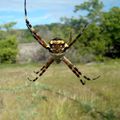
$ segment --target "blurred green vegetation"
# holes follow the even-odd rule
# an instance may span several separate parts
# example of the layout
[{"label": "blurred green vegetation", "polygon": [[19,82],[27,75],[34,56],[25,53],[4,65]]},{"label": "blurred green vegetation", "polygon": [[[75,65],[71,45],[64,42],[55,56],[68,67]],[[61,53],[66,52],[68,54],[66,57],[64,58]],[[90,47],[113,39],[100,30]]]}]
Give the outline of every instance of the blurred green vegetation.
[{"label": "blurred green vegetation", "polygon": [[[109,59],[113,59],[120,58],[120,8],[118,7],[114,7],[107,11],[104,11],[104,4],[99,0],[90,0],[78,5],[76,5],[75,8],[74,12],[80,16],[76,17],[68,18],[65,17],[61,18],[61,23],[55,23],[44,25],[38,25],[34,26],[36,30],[41,36],[44,39],[48,42],[51,39],[55,37],[59,37],[63,39],[67,42],[69,43],[70,33],[72,33],[73,40],[78,33],[79,35],[79,33],[84,26],[85,24],[89,24],[82,36],[73,46],[69,52],[73,54],[67,56],[71,57],[72,61],[79,62],[83,62],[100,61],[104,61]],[[0,44],[3,44],[3,39],[9,42],[9,39],[17,39],[18,44],[19,43],[25,43],[36,42],[32,36],[28,29],[18,30],[13,29],[13,27],[16,23],[17,22],[13,22],[2,25],[0,25]],[[1,55],[2,53],[3,55],[4,51],[9,53],[12,54],[7,56],[16,56],[17,52],[12,49],[13,50],[7,49],[9,50],[5,50],[1,51]],[[81,15],[81,12],[85,13],[83,14],[85,15]],[[13,36],[13,35],[17,37],[13,37]],[[9,51],[13,51],[11,52],[7,52]],[[15,40],[12,41],[16,42]],[[11,58],[14,59],[16,58]]]},{"label": "blurred green vegetation", "polygon": [[17,47],[18,45],[16,36],[12,30],[12,27],[17,23],[11,22],[6,24],[5,24],[1,26],[0,36],[1,36],[0,39],[0,63],[14,63],[16,62],[16,58],[18,51]]},{"label": "blurred green vegetation", "polygon": [[92,58],[99,60],[104,60],[105,57],[114,58],[120,58],[120,18],[120,8],[116,7],[111,8],[108,12],[103,11],[104,6],[102,2],[98,0],[90,0],[86,2],[85,2],[80,5],[75,6],[75,12],[79,13],[83,12],[87,13],[83,16],[78,17],[80,18],[72,18],[70,19],[66,18],[62,18],[65,23],[65,24],[69,25],[74,28],[75,32],[78,33],[81,28],[86,24],[90,24],[89,25],[86,31],[84,32],[82,37],[78,40],[77,44],[74,45],[77,50],[80,50],[80,53],[92,55],[95,56]]}]

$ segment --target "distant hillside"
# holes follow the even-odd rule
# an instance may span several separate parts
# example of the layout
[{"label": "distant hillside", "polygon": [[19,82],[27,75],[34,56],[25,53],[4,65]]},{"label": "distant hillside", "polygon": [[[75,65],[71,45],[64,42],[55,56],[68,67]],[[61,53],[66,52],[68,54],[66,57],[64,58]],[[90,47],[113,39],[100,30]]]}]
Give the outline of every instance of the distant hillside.
[{"label": "distant hillside", "polygon": [[17,58],[17,62],[20,63],[27,63],[34,62],[38,62],[46,60],[47,57],[48,59],[48,55],[49,56],[47,51],[38,44],[33,42],[31,43],[20,43],[18,47],[19,51]]},{"label": "distant hillside", "polygon": [[[40,36],[47,41],[48,41],[53,38],[55,37],[59,37],[66,40],[68,39],[70,31],[71,31],[71,28],[68,26],[64,24],[58,23],[52,23],[54,24],[44,25],[40,25],[34,26],[35,29]],[[15,34],[18,36],[17,38],[20,43],[28,43],[35,42],[35,41],[28,29],[24,29],[22,30],[15,30],[14,33]]]}]

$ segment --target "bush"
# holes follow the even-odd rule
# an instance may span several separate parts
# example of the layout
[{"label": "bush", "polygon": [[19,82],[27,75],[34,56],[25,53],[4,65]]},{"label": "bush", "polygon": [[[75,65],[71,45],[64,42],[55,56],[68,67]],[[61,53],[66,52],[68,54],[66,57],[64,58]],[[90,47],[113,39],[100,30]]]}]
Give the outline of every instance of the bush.
[{"label": "bush", "polygon": [[16,58],[17,52],[18,51],[17,48],[17,44],[16,37],[12,36],[10,36],[4,39],[5,40],[0,40],[0,63],[15,63],[16,62]]}]

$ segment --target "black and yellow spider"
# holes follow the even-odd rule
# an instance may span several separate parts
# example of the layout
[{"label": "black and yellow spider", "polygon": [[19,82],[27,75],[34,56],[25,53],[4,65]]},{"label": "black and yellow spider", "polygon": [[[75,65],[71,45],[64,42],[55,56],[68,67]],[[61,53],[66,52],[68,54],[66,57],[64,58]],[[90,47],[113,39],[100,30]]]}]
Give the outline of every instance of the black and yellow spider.
[{"label": "black and yellow spider", "polygon": [[[88,25],[85,25],[81,32],[76,36],[74,40],[72,40],[69,44],[64,41],[63,39],[57,38],[57,37],[51,40],[50,41],[48,45],[37,33],[30,23],[27,18],[26,2],[26,0],[25,0],[24,4],[25,16],[25,21],[28,28],[31,33],[36,40],[45,48],[50,52],[51,56],[48,61],[39,71],[38,71],[34,73],[38,75],[39,76],[31,80],[29,77],[28,80],[32,81],[36,81],[39,77],[43,75],[43,74],[50,65],[55,61],[56,63],[60,63],[62,60],[72,71],[80,80],[80,81],[82,84],[83,85],[85,84],[85,80],[94,80],[98,78],[99,78],[99,76],[95,78],[91,79],[90,78],[85,76],[86,75],[82,75],[82,73],[68,60],[65,56],[65,54],[66,50],[67,50],[75,43],[78,38],[80,38],[87,26]],[[84,82],[83,80],[84,78]],[[71,40],[71,37],[70,38]]]}]

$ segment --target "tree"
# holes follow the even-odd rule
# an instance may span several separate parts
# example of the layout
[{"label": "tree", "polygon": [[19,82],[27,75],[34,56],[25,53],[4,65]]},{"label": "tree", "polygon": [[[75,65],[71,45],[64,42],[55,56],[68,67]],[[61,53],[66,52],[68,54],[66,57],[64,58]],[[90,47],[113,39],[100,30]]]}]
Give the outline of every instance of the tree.
[{"label": "tree", "polygon": [[104,35],[105,33],[107,37],[108,35],[108,40],[107,40],[108,42],[106,55],[113,58],[119,57],[120,59],[120,8],[116,7],[114,7],[108,12],[104,13],[104,15],[102,21],[102,26],[104,30]]},{"label": "tree", "polygon": [[10,23],[2,24],[4,25],[0,26],[8,32],[11,30],[12,30],[12,29],[16,24],[16,22],[8,22]]},{"label": "tree", "polygon": [[[73,17],[70,19],[66,18],[62,19],[65,20],[65,25],[66,23],[70,25],[75,29],[75,33],[79,33],[80,30],[84,25],[89,23],[88,27],[87,28],[80,39],[79,40],[76,45],[75,43],[75,47],[78,51],[79,50],[80,55],[87,56],[87,59],[89,59],[89,55],[91,57],[92,55],[91,61],[92,59],[96,59],[95,57],[97,56],[97,58],[99,57],[101,59],[100,55],[101,56],[103,56],[105,53],[106,49],[106,45],[105,38],[103,38],[102,34],[101,34],[103,30],[100,25],[102,17],[103,11],[103,3],[101,1],[97,0],[90,0],[78,5],[76,5],[75,8],[74,12],[76,13],[80,13],[80,14],[79,18],[75,18]],[[81,14],[81,10],[84,14],[84,15]]]},{"label": "tree", "polygon": [[86,16],[84,17],[87,17],[88,22],[92,22],[91,23],[95,22],[96,23],[97,21],[98,23],[101,18],[102,12],[103,14],[102,8],[103,10],[103,3],[99,0],[90,0],[88,1],[87,1],[79,5],[77,5],[75,6],[75,10],[73,11],[78,12],[82,11],[86,12]]},{"label": "tree", "polygon": [[7,37],[6,39],[2,40],[0,40],[0,63],[15,63],[16,62],[17,48],[17,43],[15,35],[14,37],[12,36]]},{"label": "tree", "polygon": [[11,31],[12,27],[16,24],[13,22],[9,23],[7,23],[3,25],[0,26],[2,26],[0,32],[0,63],[14,63],[16,62],[17,48],[18,43],[17,45],[17,43],[16,36],[12,34],[11,35]]},{"label": "tree", "polygon": [[[80,14],[79,18],[76,18],[72,17],[71,19],[67,18],[64,18],[65,22],[63,23],[70,25],[74,27],[76,34],[81,28],[81,26],[87,23],[89,23],[89,25],[85,31],[80,39],[79,38],[78,44],[75,44],[75,48],[80,51],[80,55],[83,54],[83,55],[87,54],[89,56],[90,54],[95,55],[95,59],[97,58],[103,59],[103,57],[109,57],[116,58],[116,57],[120,58],[120,13],[120,8],[115,7],[108,11],[109,12],[104,12],[103,9],[103,3],[99,0],[90,0],[78,5],[75,6],[75,11],[73,12],[79,12]],[[82,17],[81,12],[82,10],[84,14]]]}]

